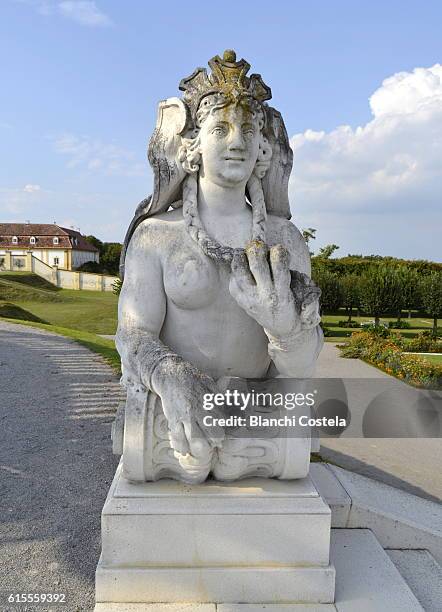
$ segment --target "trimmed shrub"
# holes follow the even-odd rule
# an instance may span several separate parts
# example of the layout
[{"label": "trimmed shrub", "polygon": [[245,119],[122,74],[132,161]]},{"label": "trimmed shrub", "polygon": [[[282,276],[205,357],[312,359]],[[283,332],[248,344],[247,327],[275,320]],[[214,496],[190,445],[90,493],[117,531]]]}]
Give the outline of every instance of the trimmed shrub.
[{"label": "trimmed shrub", "polygon": [[368,322],[364,323],[360,323],[363,330],[368,332],[374,335],[379,337],[386,338],[390,336],[390,332],[387,325],[384,323],[379,323],[378,327],[374,323]]},{"label": "trimmed shrub", "polygon": [[320,303],[321,307],[321,312],[326,313],[332,313],[337,311],[342,304],[343,295],[340,280],[337,274],[330,273],[326,268],[320,266],[313,269],[312,277],[316,284],[320,287],[321,291]]},{"label": "trimmed shrub", "polygon": [[396,320],[398,321],[390,321],[387,326],[391,329],[409,329],[412,327],[411,326],[408,322],[400,320]]},{"label": "trimmed shrub", "polygon": [[421,297],[423,305],[426,311],[433,319],[433,335],[437,337],[438,318],[442,317],[442,271],[437,272],[432,272],[421,280],[420,287]]}]

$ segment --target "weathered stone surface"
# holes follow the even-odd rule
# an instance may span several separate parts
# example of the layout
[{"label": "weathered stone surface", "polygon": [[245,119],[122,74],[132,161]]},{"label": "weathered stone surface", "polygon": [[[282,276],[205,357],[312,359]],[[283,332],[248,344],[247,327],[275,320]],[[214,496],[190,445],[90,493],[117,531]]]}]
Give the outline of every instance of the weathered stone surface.
[{"label": "weathered stone surface", "polygon": [[[308,477],[311,437],[247,437],[239,427],[227,428],[215,419],[231,414],[212,405],[210,426],[204,400],[207,396],[248,385],[247,380],[279,376],[304,378],[311,375],[323,341],[319,320],[319,290],[310,279],[310,253],[300,232],[289,220],[288,183],[293,156],[281,114],[263,103],[272,94],[259,75],[246,76],[250,66],[229,50],[223,57],[210,59],[211,75],[201,68],[180,83],[183,99],[171,98],[160,103],[156,128],[149,146],[149,159],[155,175],[154,194],[139,205],[126,237],[121,268],[124,273],[116,344],[122,359],[123,383],[128,390],[124,421],[120,417],[113,430],[114,449],[124,454],[102,514],[102,553],[96,575],[97,611],[111,603],[129,604],[270,602],[332,603],[334,597],[335,571],[329,560],[330,536],[330,511]],[[259,480],[234,481],[257,477],[282,481]]]},{"label": "weathered stone surface", "polygon": [[236,440],[241,431],[225,434],[223,426],[207,426],[202,405],[203,394],[218,392],[217,383],[225,379],[263,378],[268,375],[302,378],[311,374],[323,340],[319,326],[318,301],[320,291],[310,279],[310,257],[304,238],[289,220],[288,181],[292,164],[292,154],[282,117],[275,109],[263,104],[272,94],[259,75],[246,76],[250,66],[229,50],[223,59],[217,56],[210,61],[211,75],[201,68],[180,83],[184,99],[171,98],[160,103],[156,128],[149,146],[149,160],[155,173],[154,194],[140,204],[126,238],[123,260],[124,281],[120,301],[117,346],[122,358],[123,380],[128,389],[123,436],[123,420],[114,426],[115,451],[120,451],[123,438],[124,475],[137,483],[169,477],[189,483],[203,482],[211,472],[219,481],[255,476],[289,479],[305,477],[308,472],[310,439],[256,441]]},{"label": "weathered stone surface", "polygon": [[334,570],[330,563],[330,510],[319,495],[310,478],[283,482],[269,479],[249,479],[234,483],[222,483],[212,480],[200,485],[188,485],[170,480],[162,480],[156,483],[132,484],[125,479],[120,464],[105,504],[102,517],[102,553],[96,574],[97,602],[255,602],[306,601],[314,603],[332,602],[334,593]]},{"label": "weathered stone surface", "polygon": [[[330,539],[330,509],[323,501],[309,478],[287,482],[259,479],[249,479],[229,484],[211,480],[201,485],[189,486],[169,480],[162,480],[157,483],[131,484],[121,475],[121,465],[117,472],[102,513],[102,552],[101,565],[106,566],[153,567],[272,566],[276,564],[283,566],[297,565],[328,566]],[[172,544],[165,547],[165,533]]]},{"label": "weathered stone surface", "polygon": [[422,607],[390,559],[374,536],[369,530],[359,529],[333,529],[332,534],[332,558],[339,578],[336,583],[336,607],[339,612],[353,612],[357,610],[361,612],[424,612]]}]

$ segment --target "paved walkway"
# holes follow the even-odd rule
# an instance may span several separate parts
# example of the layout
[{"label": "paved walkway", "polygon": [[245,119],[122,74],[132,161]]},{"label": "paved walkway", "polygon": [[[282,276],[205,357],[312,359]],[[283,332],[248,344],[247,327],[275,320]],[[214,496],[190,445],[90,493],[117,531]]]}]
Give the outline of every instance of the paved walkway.
[{"label": "paved walkway", "polygon": [[[62,608],[68,612],[92,610],[94,603],[94,573],[100,551],[100,513],[117,464],[111,452],[110,425],[121,395],[118,378],[100,358],[71,340],[36,329],[0,322],[0,598],[4,599],[11,592],[26,593],[51,592],[66,593],[67,604]],[[0,601],[0,610],[12,610],[6,601]],[[25,610],[35,610],[31,605]]]},{"label": "paved walkway", "polygon": [[[442,500],[442,438],[415,439],[411,438],[356,438],[340,439],[322,438],[320,454],[325,459],[347,469],[375,479],[417,495],[436,501]],[[374,385],[381,387],[393,380],[390,376],[360,360],[341,358],[339,351],[333,343],[325,343],[317,364],[316,377],[321,378],[366,379],[366,384],[370,393]],[[352,402],[352,420],[362,419],[362,411],[365,401],[360,401],[361,414],[354,413],[359,402]],[[411,393],[415,392],[406,385],[406,392]],[[361,379],[361,391],[364,392],[364,385]],[[397,381],[392,381],[398,385],[405,385]],[[442,407],[438,412],[442,416]]]}]

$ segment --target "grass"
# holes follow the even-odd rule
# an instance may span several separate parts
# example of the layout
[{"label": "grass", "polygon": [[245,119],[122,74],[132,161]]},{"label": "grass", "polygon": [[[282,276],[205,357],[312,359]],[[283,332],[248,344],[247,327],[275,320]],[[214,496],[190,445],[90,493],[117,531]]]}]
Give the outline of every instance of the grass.
[{"label": "grass", "polygon": [[33,273],[29,272],[0,272],[0,280],[19,283],[26,288],[33,287],[53,292],[57,292],[61,290],[54,285],[43,278]]},{"label": "grass", "polygon": [[[35,320],[60,327],[97,334],[115,335],[117,324],[117,309],[118,297],[111,292],[85,291],[58,289],[43,279],[31,273],[0,273],[0,316],[23,320]],[[15,306],[15,313],[10,309]]]},{"label": "grass", "polygon": [[0,318],[17,319],[31,322],[48,323],[26,310],[20,307],[15,304],[7,302],[0,302]]},{"label": "grass", "polygon": [[414,353],[415,354],[419,356],[421,358],[426,360],[435,365],[442,365],[442,355],[437,354],[433,355]]},{"label": "grass", "polygon": [[4,300],[40,302],[57,302],[62,301],[58,292],[37,286],[31,285],[26,285],[20,278],[20,281],[14,281],[9,278],[5,278],[4,275],[0,275],[0,297]]},{"label": "grass", "polygon": [[99,354],[117,373],[121,373],[120,357],[115,347],[113,340],[105,339],[92,333],[33,321],[14,319],[16,318],[5,318],[6,321],[31,327],[34,327],[71,338],[83,346],[95,353]]},{"label": "grass", "polygon": [[102,356],[107,363],[118,372],[120,372],[120,359],[112,340],[101,338],[98,334],[115,335],[117,323],[117,309],[118,297],[110,292],[83,291],[67,290],[58,288],[36,275],[28,272],[0,273],[0,318],[10,322],[42,329],[71,338],[92,351]]},{"label": "grass", "polygon": [[[347,320],[347,315],[343,309],[339,314],[329,315],[323,315],[322,319],[323,323],[332,334],[324,339],[327,341],[332,342],[342,341],[343,339],[351,336],[352,332],[357,331],[357,328],[347,328],[338,326],[338,322],[342,320]],[[413,312],[412,318],[404,317],[402,319],[411,325],[411,329],[405,329],[395,330],[405,337],[411,338],[414,337],[423,330],[431,329],[433,325],[432,319],[423,316],[417,312]],[[352,320],[359,323],[372,321],[373,317],[365,316],[357,317],[353,315]],[[398,317],[381,317],[381,323],[385,322],[396,321]]]}]

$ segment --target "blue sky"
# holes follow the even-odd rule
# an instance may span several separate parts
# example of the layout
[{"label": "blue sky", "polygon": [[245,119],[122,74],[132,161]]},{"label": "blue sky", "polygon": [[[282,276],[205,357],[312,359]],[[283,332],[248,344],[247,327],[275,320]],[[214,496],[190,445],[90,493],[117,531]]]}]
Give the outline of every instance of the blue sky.
[{"label": "blue sky", "polygon": [[122,1],[1,0],[0,51],[4,88],[0,103],[0,216],[2,221],[56,222],[75,226],[106,240],[121,240],[137,203],[151,191],[151,174],[146,159],[146,146],[154,125],[158,100],[178,94],[177,86],[181,78],[226,48],[235,48],[273,89],[273,104],[283,114],[295,151],[295,166],[290,190],[294,223],[317,228],[316,247],[335,241],[343,255],[349,252],[390,254],[405,257],[441,259],[438,238],[441,228],[441,157],[442,73],[433,67],[441,61],[440,29],[442,6],[440,2],[279,1],[168,2]]}]

